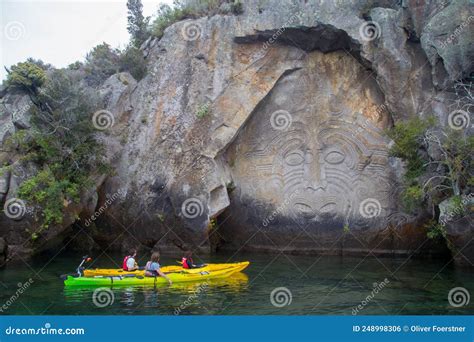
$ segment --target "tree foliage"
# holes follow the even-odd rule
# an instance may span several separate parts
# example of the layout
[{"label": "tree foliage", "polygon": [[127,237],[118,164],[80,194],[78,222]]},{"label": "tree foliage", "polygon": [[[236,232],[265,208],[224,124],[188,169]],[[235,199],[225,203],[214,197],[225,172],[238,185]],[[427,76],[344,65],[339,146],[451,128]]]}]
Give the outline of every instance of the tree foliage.
[{"label": "tree foliage", "polygon": [[38,89],[43,85],[46,80],[46,74],[44,70],[36,64],[31,61],[27,61],[25,62],[21,62],[17,64],[12,66],[8,73],[7,80],[7,86],[15,89],[19,89],[35,96],[38,92]]},{"label": "tree foliage", "polygon": [[86,73],[86,79],[87,83],[93,86],[98,86],[106,80],[106,79],[120,70],[120,51],[116,49],[111,48],[110,45],[105,42],[93,48],[91,52],[87,54],[84,69]]},{"label": "tree foliage", "polygon": [[433,205],[439,204],[442,200],[454,196],[459,196],[463,193],[469,192],[473,182],[472,172],[473,168],[472,153],[474,146],[474,137],[468,135],[462,131],[452,129],[448,127],[442,128],[435,125],[436,121],[432,118],[423,120],[418,118],[414,118],[405,122],[396,123],[393,129],[387,133],[395,141],[391,149],[391,155],[400,158],[405,162],[406,172],[404,178],[404,190],[402,198],[407,210],[413,211],[421,206],[423,202],[427,201]]},{"label": "tree foliage", "polygon": [[139,81],[146,75],[147,71],[147,67],[141,51],[132,45],[129,45],[122,53],[120,57],[120,71],[127,71],[133,76],[135,80]]},{"label": "tree foliage", "polygon": [[127,29],[131,36],[131,43],[135,48],[139,48],[148,37],[149,35],[148,28],[148,24],[149,18],[143,16],[143,6],[141,0],[127,0],[128,17],[127,18],[128,22]]},{"label": "tree foliage", "polygon": [[100,102],[95,94],[88,91],[80,83],[78,78],[71,73],[63,70],[55,70],[49,76],[35,100],[43,105],[35,108],[32,112],[31,129],[17,133],[12,137],[11,142],[22,155],[22,160],[34,162],[38,172],[21,184],[18,191],[21,198],[36,204],[42,208],[42,227],[46,228],[52,224],[62,222],[64,211],[68,204],[79,200],[80,191],[92,185],[92,178],[94,174],[104,174],[109,170],[103,158],[105,148],[96,138],[96,131],[92,124],[91,117],[94,112],[100,108]]},{"label": "tree foliage", "polygon": [[[188,18],[197,18],[207,16],[211,16],[219,13],[223,14],[230,13],[237,15],[243,13],[243,6],[241,2],[237,0],[174,0],[173,7],[163,3],[159,8],[151,25],[151,33],[156,37],[161,38],[163,35],[166,28],[179,21]],[[227,5],[228,6],[220,7],[223,5]]]}]

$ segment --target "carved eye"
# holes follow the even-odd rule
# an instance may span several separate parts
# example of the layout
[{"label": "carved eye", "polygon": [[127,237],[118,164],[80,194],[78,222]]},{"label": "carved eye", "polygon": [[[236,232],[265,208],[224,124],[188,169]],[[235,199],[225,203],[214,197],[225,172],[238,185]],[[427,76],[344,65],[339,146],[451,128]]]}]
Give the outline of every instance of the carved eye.
[{"label": "carved eye", "polygon": [[298,213],[305,215],[310,215],[313,213],[313,209],[308,204],[299,202],[294,204],[294,207]]},{"label": "carved eye", "polygon": [[297,166],[303,164],[305,159],[303,153],[300,151],[291,151],[293,152],[289,152],[285,157],[285,161],[287,165],[293,166]]},{"label": "carved eye", "polygon": [[342,153],[338,151],[331,151],[326,155],[324,159],[327,163],[332,164],[338,164],[342,163],[345,159],[345,155]]},{"label": "carved eye", "polygon": [[336,203],[326,203],[321,207],[319,211],[322,213],[334,213],[337,207]]}]

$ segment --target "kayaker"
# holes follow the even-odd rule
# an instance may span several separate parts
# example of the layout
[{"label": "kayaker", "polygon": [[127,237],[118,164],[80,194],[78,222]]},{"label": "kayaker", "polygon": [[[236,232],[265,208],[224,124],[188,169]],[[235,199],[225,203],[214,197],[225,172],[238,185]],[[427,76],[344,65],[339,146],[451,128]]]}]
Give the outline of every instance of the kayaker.
[{"label": "kayaker", "polygon": [[136,257],[137,252],[136,249],[132,249],[129,251],[129,255],[126,256],[123,261],[123,270],[126,271],[134,271],[139,269],[139,267],[135,259]]},{"label": "kayaker", "polygon": [[196,267],[196,265],[194,265],[192,257],[192,252],[189,250],[187,250],[184,254],[181,261],[182,265],[183,268],[187,269],[191,269]]},{"label": "kayaker", "polygon": [[162,271],[161,272],[159,261],[160,257],[160,253],[158,252],[154,252],[151,257],[151,260],[147,262],[146,266],[145,267],[145,275],[149,277],[153,277],[160,276],[164,278],[168,281],[171,286],[172,282]]}]

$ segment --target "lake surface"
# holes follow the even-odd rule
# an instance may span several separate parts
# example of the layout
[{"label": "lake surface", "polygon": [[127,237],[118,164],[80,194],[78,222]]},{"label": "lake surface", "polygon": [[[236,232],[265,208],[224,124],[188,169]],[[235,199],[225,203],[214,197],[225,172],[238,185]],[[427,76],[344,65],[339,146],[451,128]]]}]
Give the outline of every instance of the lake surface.
[{"label": "lake surface", "polygon": [[[183,285],[178,284],[158,287],[113,287],[101,290],[106,297],[101,299],[100,305],[109,304],[99,308],[93,301],[94,288],[65,288],[58,275],[73,272],[82,257],[78,254],[64,254],[58,256],[46,255],[29,260],[27,264],[21,261],[10,264],[0,272],[0,314],[69,315],[172,315],[176,314],[195,315],[316,315],[339,314],[380,315],[470,314],[474,313],[473,298],[468,305],[453,307],[448,300],[448,292],[455,287],[462,287],[474,295],[474,273],[468,269],[456,268],[445,260],[421,260],[376,258],[318,257],[258,254],[214,255],[202,261],[208,262],[251,261],[250,266],[243,272],[235,275],[228,279]],[[94,267],[116,267],[121,263],[122,255],[101,255],[90,264]],[[30,278],[34,281],[15,299],[15,292]],[[163,257],[162,265],[176,264],[176,258]],[[141,266],[146,262],[147,256],[140,258]],[[275,296],[272,305],[271,294],[273,290]]]}]

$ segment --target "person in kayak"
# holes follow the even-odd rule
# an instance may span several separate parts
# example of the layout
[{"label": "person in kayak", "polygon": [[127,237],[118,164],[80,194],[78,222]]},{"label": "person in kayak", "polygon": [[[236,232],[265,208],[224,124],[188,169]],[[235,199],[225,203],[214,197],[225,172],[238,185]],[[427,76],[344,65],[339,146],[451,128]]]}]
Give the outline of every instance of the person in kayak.
[{"label": "person in kayak", "polygon": [[122,267],[124,271],[134,271],[139,269],[139,267],[135,259],[136,257],[137,252],[136,249],[132,249],[129,251],[129,255],[126,256],[123,261],[123,267]]},{"label": "person in kayak", "polygon": [[154,252],[151,257],[151,260],[147,262],[146,266],[145,267],[145,276],[152,277],[160,276],[164,278],[168,281],[171,286],[172,282],[162,271],[161,272],[159,261],[160,257],[160,253],[158,252]]},{"label": "person in kayak", "polygon": [[186,269],[199,268],[203,267],[206,265],[204,264],[200,264],[198,265],[194,264],[194,262],[192,258],[192,252],[189,250],[187,250],[182,258],[181,263],[182,263],[182,267]]},{"label": "person in kayak", "polygon": [[185,251],[184,256],[183,256],[181,261],[182,265],[182,267],[186,269],[190,269],[195,268],[192,257],[192,253],[190,250],[186,250],[188,251]]}]

